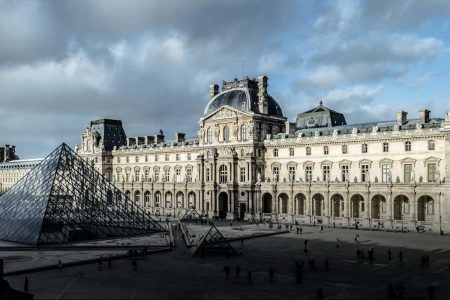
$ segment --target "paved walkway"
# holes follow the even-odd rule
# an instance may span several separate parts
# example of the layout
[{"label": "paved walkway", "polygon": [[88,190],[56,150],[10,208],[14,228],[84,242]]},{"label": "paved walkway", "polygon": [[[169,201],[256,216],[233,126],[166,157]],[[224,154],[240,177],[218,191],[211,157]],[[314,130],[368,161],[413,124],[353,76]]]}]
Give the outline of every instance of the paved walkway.
[{"label": "paved walkway", "polygon": [[[314,228],[305,228],[302,235],[291,233],[244,241],[244,253],[242,257],[229,259],[220,256],[192,257],[190,251],[186,249],[178,232],[176,243],[176,251],[148,256],[143,260],[138,260],[138,272],[133,271],[131,261],[127,259],[114,261],[111,271],[104,264],[103,271],[98,271],[98,264],[71,267],[60,271],[56,270],[28,274],[30,291],[35,294],[35,299],[147,299],[151,298],[168,299],[314,299],[318,288],[323,287],[325,296],[331,299],[386,299],[388,286],[391,282],[396,290],[402,285],[404,286],[404,299],[427,299],[426,288],[432,283],[435,288],[435,299],[447,299],[450,292],[448,266],[450,262],[450,237],[429,234],[376,232],[335,229],[326,229],[323,233]],[[356,257],[356,248],[361,247],[366,253],[369,246],[374,246],[375,264],[369,264],[366,259],[359,261]],[[295,260],[305,260],[305,271],[301,285],[295,282]],[[25,275],[7,277],[13,287],[22,288]],[[420,266],[420,257],[425,254],[430,256],[430,265],[427,269]],[[233,271],[230,280],[226,280],[223,269],[225,265],[229,265]],[[314,258],[316,265],[316,271],[309,271],[308,266],[308,258]],[[275,271],[275,281],[271,283],[267,272],[271,265]],[[247,278],[247,270],[252,270],[253,283],[249,285]],[[330,262],[330,271],[326,272],[324,266],[326,256]],[[241,269],[240,279],[235,276],[234,270],[239,265]],[[305,239],[308,239],[308,254],[303,253]],[[354,242],[355,232],[360,235],[360,245]],[[393,252],[393,259],[389,261],[387,255],[388,248]],[[403,262],[399,262],[398,255],[399,251],[403,252]],[[341,239],[341,248],[336,247],[336,238]]]}]

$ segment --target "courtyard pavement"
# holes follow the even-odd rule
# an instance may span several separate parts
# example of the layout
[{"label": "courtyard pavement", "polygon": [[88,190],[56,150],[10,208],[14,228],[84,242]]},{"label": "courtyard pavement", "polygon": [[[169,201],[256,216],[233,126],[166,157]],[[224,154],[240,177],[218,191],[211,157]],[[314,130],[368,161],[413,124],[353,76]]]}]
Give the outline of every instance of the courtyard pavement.
[{"label": "courtyard pavement", "polygon": [[[321,233],[319,227],[303,227],[303,234],[295,234],[295,225],[290,233],[244,240],[243,257],[229,258],[221,256],[192,257],[190,252],[185,246],[179,232],[176,235],[176,251],[151,255],[137,261],[138,269],[134,272],[131,259],[114,260],[110,270],[104,263],[102,271],[98,271],[98,264],[83,265],[21,275],[6,277],[12,287],[22,289],[25,277],[29,280],[30,292],[34,294],[36,299],[316,299],[317,288],[322,288],[327,299],[387,299],[387,288],[390,283],[397,292],[400,286],[404,287],[403,299],[429,299],[426,290],[432,284],[434,288],[434,299],[448,299],[450,294],[450,275],[448,271],[450,262],[450,237],[427,233],[398,233],[337,229],[325,229]],[[374,247],[375,263],[370,265],[366,259],[358,260],[355,255],[358,248],[362,248],[366,252],[370,246]],[[295,282],[295,260],[306,262],[301,284]],[[421,267],[420,258],[425,254],[430,257],[430,266],[426,268]],[[232,271],[231,279],[225,280],[224,265],[230,266]],[[315,259],[316,270],[312,271],[308,269],[308,261],[311,257]],[[268,270],[271,266],[275,270],[274,282],[270,281]],[[324,265],[325,257],[330,261],[330,269],[326,273]],[[239,279],[234,272],[236,266],[240,266],[241,272]],[[252,283],[247,282],[247,271],[252,271]],[[304,239],[308,240],[308,253],[304,253]],[[387,252],[389,248],[392,252],[392,261],[388,260]],[[398,261],[399,250],[403,252],[403,262]],[[355,234],[359,234],[360,244],[354,243]],[[341,247],[337,249],[337,239],[341,240]],[[240,241],[232,243],[240,248]],[[246,227],[257,225],[242,225]]]}]

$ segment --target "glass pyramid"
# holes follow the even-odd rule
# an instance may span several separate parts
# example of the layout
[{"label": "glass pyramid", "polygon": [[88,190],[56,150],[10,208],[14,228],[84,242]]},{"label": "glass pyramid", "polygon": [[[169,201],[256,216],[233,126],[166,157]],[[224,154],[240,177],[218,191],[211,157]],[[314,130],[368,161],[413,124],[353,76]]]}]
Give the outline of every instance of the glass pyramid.
[{"label": "glass pyramid", "polygon": [[165,231],[162,227],[145,212],[104,178],[100,173],[65,144],[63,143],[4,194],[0,198],[0,240],[10,241],[37,246],[41,245],[85,241],[89,240],[137,235]]}]

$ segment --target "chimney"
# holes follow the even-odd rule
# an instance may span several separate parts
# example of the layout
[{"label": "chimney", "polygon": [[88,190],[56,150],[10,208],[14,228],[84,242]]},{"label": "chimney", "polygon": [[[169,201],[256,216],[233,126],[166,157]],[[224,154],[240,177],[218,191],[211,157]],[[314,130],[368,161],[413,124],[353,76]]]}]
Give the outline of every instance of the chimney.
[{"label": "chimney", "polygon": [[176,142],[178,142],[179,143],[184,141],[185,139],[185,133],[175,133],[175,138]]},{"label": "chimney", "polygon": [[259,113],[264,114],[268,114],[268,104],[267,95],[268,77],[266,76],[262,76],[258,77],[258,101]]},{"label": "chimney", "polygon": [[160,129],[159,134],[155,135],[155,142],[158,144],[164,142],[164,135],[162,129],[161,131]]},{"label": "chimney", "polygon": [[216,96],[219,92],[219,85],[215,84],[211,85],[210,86],[209,91],[210,99],[211,99]]},{"label": "chimney", "polygon": [[398,111],[397,114],[397,125],[401,126],[402,125],[406,124],[407,122],[407,115],[408,113],[404,111]]},{"label": "chimney", "polygon": [[426,109],[423,109],[419,110],[419,115],[420,123],[428,123],[430,119],[430,111]]}]

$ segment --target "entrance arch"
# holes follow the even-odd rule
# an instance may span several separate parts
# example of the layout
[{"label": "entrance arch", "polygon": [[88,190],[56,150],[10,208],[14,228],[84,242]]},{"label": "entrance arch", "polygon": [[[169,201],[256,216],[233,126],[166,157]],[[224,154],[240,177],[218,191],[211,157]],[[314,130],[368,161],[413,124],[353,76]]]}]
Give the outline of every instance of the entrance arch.
[{"label": "entrance arch", "polygon": [[166,191],[165,198],[165,207],[168,208],[172,208],[172,194],[169,190],[167,193]]},{"label": "entrance arch", "polygon": [[188,208],[196,208],[196,194],[192,191],[188,193]]},{"label": "entrance arch", "polygon": [[417,220],[423,222],[427,221],[427,216],[434,216],[434,199],[431,197],[427,195],[422,195],[418,200]]},{"label": "entrance arch", "polygon": [[404,215],[405,214],[409,214],[409,200],[406,196],[402,195],[399,195],[394,198],[394,210],[393,219],[396,220],[402,220]]},{"label": "entrance arch", "polygon": [[316,216],[322,216],[323,214],[323,206],[324,198],[322,194],[316,193],[318,194],[314,194],[312,198],[313,204],[313,215]]},{"label": "entrance arch", "polygon": [[184,206],[184,196],[183,192],[179,191],[180,192],[177,192],[176,196],[177,208],[183,208]]},{"label": "entrance arch", "polygon": [[264,193],[262,197],[262,209],[263,213],[272,213],[272,195],[269,193]]},{"label": "entrance arch", "polygon": [[351,211],[351,216],[354,218],[361,218],[361,213],[364,209],[364,200],[363,196],[359,194],[356,194],[352,196],[350,200],[352,212]]},{"label": "entrance arch", "polygon": [[279,213],[283,214],[287,214],[288,212],[288,206],[289,198],[287,194],[285,193],[283,193],[278,196]]},{"label": "entrance arch", "polygon": [[338,194],[334,194],[331,198],[331,204],[332,208],[331,211],[331,215],[334,217],[341,217],[341,209],[344,199],[342,195]]},{"label": "entrance arch", "polygon": [[305,207],[306,203],[306,197],[304,194],[300,193],[295,196],[295,206],[296,204],[295,213],[298,215],[305,215],[305,211],[306,211]]},{"label": "entrance arch", "polygon": [[225,192],[221,192],[219,195],[219,209],[218,211],[220,220],[221,219],[225,219],[227,215],[228,209],[228,194]]},{"label": "entrance arch", "polygon": [[372,197],[371,204],[371,218],[374,219],[380,219],[381,217],[381,213],[385,211],[383,209],[386,205],[386,199],[383,195],[377,194]]}]

